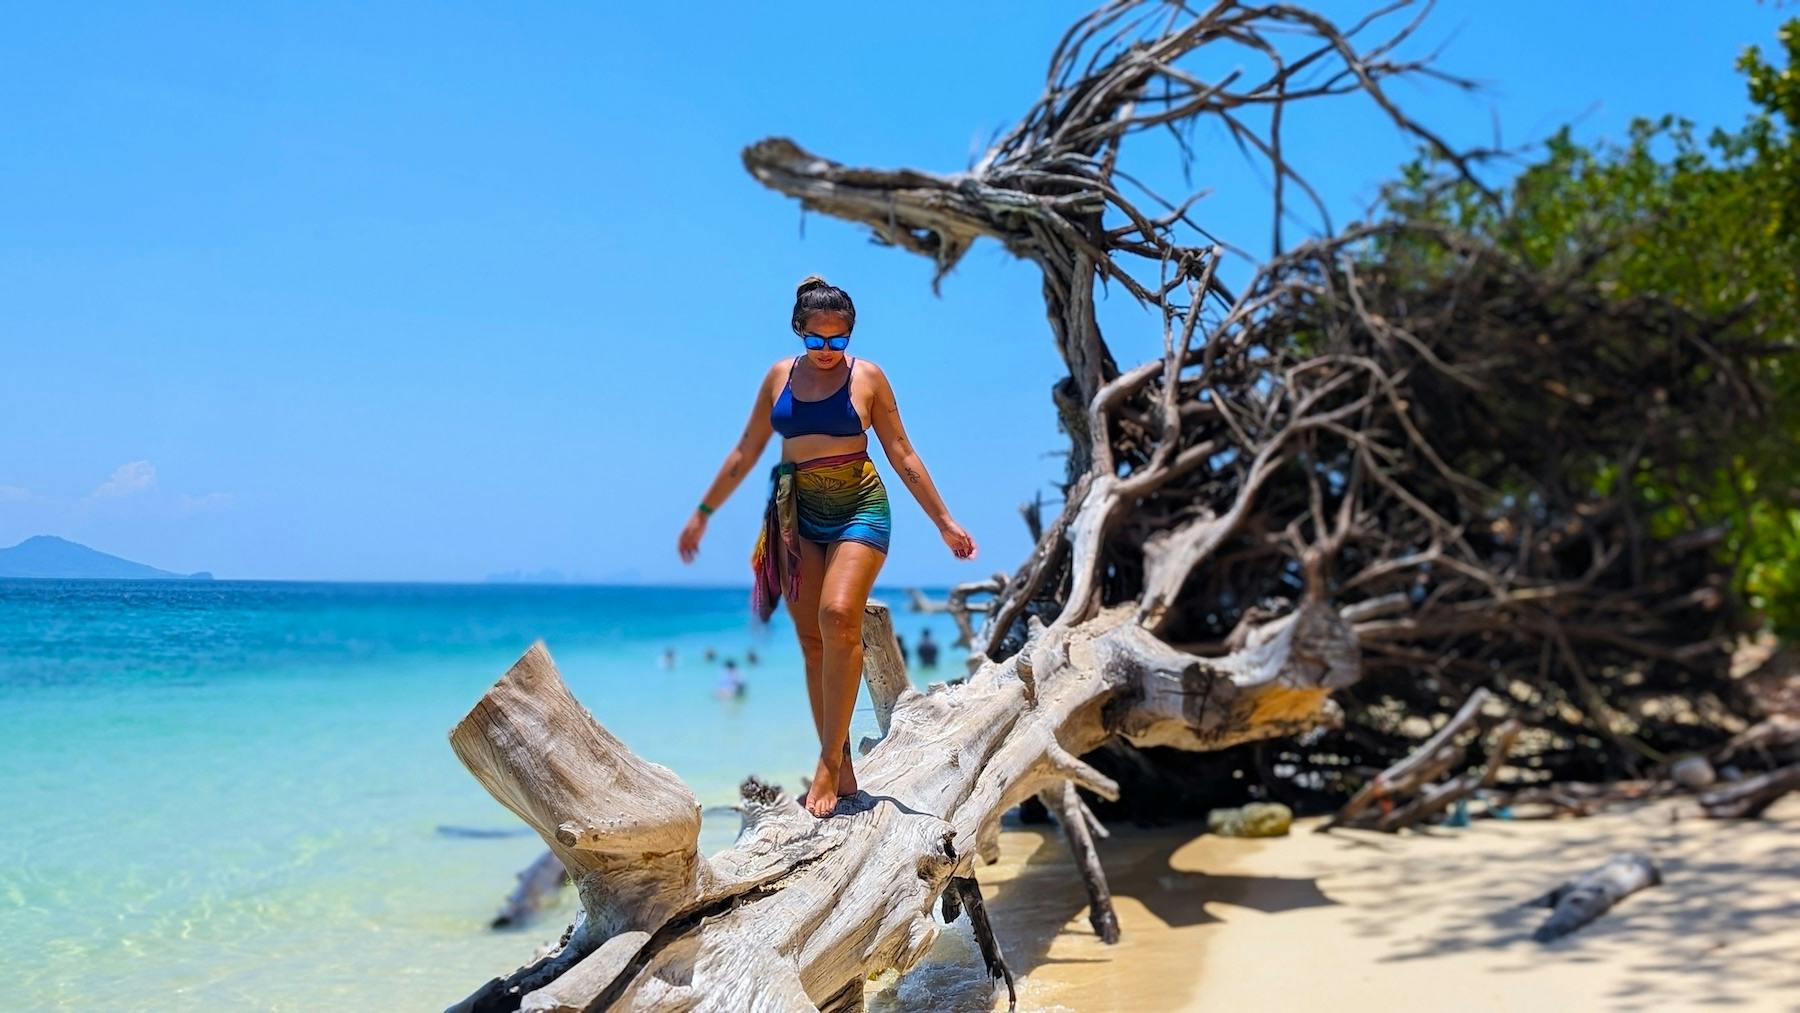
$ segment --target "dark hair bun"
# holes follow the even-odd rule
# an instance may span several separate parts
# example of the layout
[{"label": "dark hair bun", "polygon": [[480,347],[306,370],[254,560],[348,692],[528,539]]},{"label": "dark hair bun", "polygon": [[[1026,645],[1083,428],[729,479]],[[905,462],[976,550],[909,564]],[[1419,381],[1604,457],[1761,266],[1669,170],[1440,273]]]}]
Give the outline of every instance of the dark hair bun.
[{"label": "dark hair bun", "polygon": [[855,307],[849,295],[841,289],[831,285],[818,275],[809,275],[797,286],[795,303],[792,318],[792,325],[796,333],[800,333],[813,313],[824,312],[839,314],[844,318],[847,326],[853,328],[855,323]]}]

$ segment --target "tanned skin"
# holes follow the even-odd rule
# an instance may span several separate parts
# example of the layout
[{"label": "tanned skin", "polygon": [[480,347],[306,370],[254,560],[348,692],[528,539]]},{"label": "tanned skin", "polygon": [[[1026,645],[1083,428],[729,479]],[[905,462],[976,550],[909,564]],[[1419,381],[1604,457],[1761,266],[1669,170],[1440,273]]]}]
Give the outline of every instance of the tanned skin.
[{"label": "tanned skin", "polygon": [[[858,791],[848,743],[849,725],[861,683],[863,660],[861,632],[865,603],[887,554],[862,542],[840,541],[825,545],[801,539],[800,596],[786,602],[805,661],[809,701],[820,744],[820,758],[804,806],[816,817],[830,816],[840,798]],[[792,367],[793,397],[807,402],[825,399],[842,387],[849,373],[851,400],[866,425],[872,425],[891,467],[936,526],[955,557],[971,561],[977,555],[974,539],[954,520],[902,425],[897,399],[886,375],[874,362],[858,357],[852,371],[845,351],[808,350],[798,365],[786,357],[771,365],[762,380],[747,423],[736,446],[729,453],[702,501],[716,509],[723,504],[758,460],[774,432],[769,416]],[[854,436],[804,435],[783,439],[781,460],[798,461],[865,450],[869,441],[865,432]],[[684,562],[692,563],[707,525],[707,515],[696,509],[680,533],[677,550]],[[802,331],[827,338],[850,333],[849,321],[835,312],[814,312]]]}]

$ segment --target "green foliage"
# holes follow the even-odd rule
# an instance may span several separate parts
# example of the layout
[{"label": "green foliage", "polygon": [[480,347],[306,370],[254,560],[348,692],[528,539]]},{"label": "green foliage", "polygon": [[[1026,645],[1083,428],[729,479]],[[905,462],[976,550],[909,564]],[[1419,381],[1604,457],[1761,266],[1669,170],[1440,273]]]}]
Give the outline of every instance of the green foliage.
[{"label": "green foliage", "polygon": [[[1633,120],[1626,145],[1583,146],[1572,141],[1567,126],[1547,141],[1543,158],[1520,173],[1496,207],[1427,155],[1405,166],[1400,179],[1383,190],[1386,214],[1454,226],[1538,269],[1580,271],[1618,299],[1654,294],[1698,315],[1716,318],[1741,311],[1743,340],[1768,349],[1756,368],[1767,401],[1738,420],[1695,419],[1688,437],[1700,466],[1638,461],[1631,481],[1650,515],[1652,530],[1663,535],[1716,525],[1725,531],[1724,549],[1745,600],[1788,636],[1800,635],[1800,357],[1794,354],[1800,331],[1800,18],[1778,30],[1787,65],[1772,65],[1754,45],[1736,61],[1756,109],[1735,132],[1717,127],[1700,143],[1692,121],[1672,116]],[[1440,246],[1386,239],[1365,253],[1371,259],[1427,278],[1449,269],[1454,256]],[[1570,462],[1586,470],[1597,492],[1620,480],[1619,461]],[[1658,336],[1649,333],[1630,354],[1655,355]]]}]

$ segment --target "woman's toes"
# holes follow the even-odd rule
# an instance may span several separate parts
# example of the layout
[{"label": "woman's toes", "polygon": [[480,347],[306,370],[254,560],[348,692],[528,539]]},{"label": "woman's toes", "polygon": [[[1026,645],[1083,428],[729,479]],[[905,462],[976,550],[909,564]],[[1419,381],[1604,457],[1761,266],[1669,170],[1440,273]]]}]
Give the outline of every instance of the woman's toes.
[{"label": "woman's toes", "polygon": [[808,812],[817,817],[822,818],[830,815],[835,808],[838,800],[835,792],[827,791],[821,794],[816,783],[814,789],[809,792],[804,802],[804,806]]}]

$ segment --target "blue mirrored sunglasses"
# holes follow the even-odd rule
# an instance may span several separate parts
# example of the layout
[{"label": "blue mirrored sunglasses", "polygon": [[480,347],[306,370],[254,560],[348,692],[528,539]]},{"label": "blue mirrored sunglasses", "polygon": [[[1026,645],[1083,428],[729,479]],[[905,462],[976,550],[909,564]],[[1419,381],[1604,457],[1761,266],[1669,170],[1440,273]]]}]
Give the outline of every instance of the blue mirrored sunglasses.
[{"label": "blue mirrored sunglasses", "polygon": [[801,336],[806,348],[810,350],[820,350],[828,347],[835,351],[841,351],[846,348],[850,340],[849,334],[827,337],[808,333]]}]

